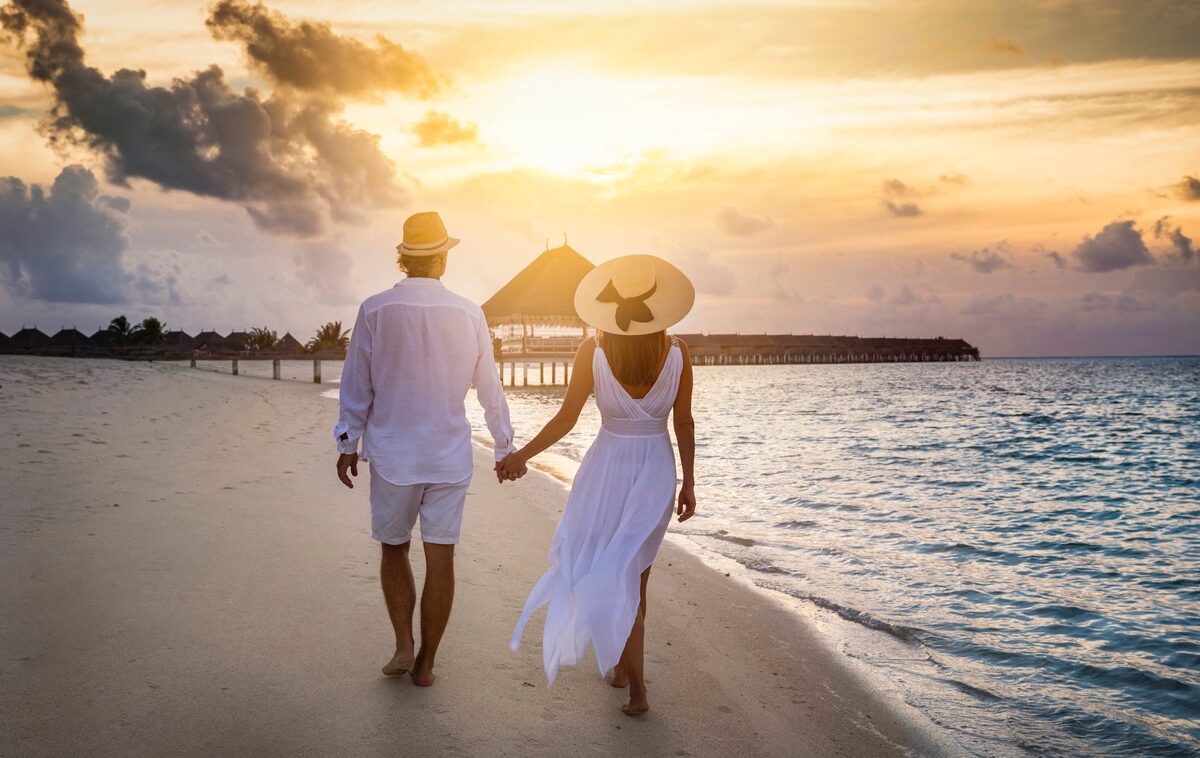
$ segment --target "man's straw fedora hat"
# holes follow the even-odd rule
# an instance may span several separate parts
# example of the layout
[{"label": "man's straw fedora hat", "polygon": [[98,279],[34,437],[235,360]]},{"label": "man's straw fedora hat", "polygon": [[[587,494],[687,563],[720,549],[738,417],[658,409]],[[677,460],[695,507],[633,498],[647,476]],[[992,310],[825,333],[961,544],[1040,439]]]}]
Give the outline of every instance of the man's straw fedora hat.
[{"label": "man's straw fedora hat", "polygon": [[430,256],[448,251],[461,241],[449,236],[438,212],[421,212],[411,215],[405,222],[403,228],[403,241],[396,248],[400,254],[411,256]]},{"label": "man's straw fedora hat", "polygon": [[586,324],[607,333],[622,335],[642,335],[664,330],[682,320],[694,305],[695,289],[686,275],[667,261],[651,255],[629,255],[616,258],[599,264],[586,275],[577,287],[574,303],[577,314]]}]

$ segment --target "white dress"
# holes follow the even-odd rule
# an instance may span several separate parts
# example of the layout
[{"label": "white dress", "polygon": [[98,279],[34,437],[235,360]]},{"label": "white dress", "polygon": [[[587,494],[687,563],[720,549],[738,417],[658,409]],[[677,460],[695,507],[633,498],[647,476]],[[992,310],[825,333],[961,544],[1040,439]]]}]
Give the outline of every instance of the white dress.
[{"label": "white dress", "polygon": [[616,379],[600,346],[596,347],[593,360],[594,390],[602,421],[600,432],[583,458],[549,551],[550,568],[532,589],[509,646],[515,651],[530,616],[543,605],[549,605],[543,636],[544,669],[551,685],[560,666],[577,664],[591,641],[602,676],[617,664],[632,628],[640,598],[640,574],[654,562],[673,510],[676,488],[675,456],[666,424],[677,394],[682,365],[681,350],[673,338],[664,365],[651,390],[641,399],[632,398]]}]

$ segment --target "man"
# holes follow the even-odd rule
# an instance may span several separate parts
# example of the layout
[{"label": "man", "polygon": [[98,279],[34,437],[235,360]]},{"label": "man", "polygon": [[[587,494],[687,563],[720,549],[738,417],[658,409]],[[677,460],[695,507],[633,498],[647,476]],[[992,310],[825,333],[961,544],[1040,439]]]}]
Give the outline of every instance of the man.
[{"label": "man", "polygon": [[[362,438],[362,460],[370,462],[370,497],[373,538],[382,543],[381,579],[386,605],[395,634],[395,652],[382,671],[396,677],[410,671],[415,685],[431,686],[435,656],[450,614],[454,591],[454,545],[458,543],[464,503],[473,468],[471,429],[465,415],[464,399],[473,383],[493,440],[496,461],[515,449],[508,408],[493,360],[491,341],[481,307],[447,290],[439,280],[446,270],[447,254],[460,240],[449,237],[437,212],[413,214],[405,223],[398,264],[408,276],[392,288],[365,299],[358,312],[341,378],[339,419],[334,430],[338,452],[337,474],[346,487],[354,488],[349,475],[357,476],[358,446]],[[414,655],[413,616],[417,594],[408,556],[412,530],[419,516],[427,572],[421,598],[421,646]]]}]

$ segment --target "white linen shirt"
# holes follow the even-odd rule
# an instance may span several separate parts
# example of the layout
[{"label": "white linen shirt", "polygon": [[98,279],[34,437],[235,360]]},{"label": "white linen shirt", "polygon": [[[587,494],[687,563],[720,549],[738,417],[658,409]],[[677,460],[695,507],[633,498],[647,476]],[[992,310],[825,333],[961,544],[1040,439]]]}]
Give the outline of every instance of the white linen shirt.
[{"label": "white linen shirt", "polygon": [[333,433],[339,453],[354,454],[362,437],[362,457],[387,480],[398,485],[460,482],[471,476],[473,466],[470,425],[465,416],[465,396],[473,383],[493,440],[496,461],[515,449],[509,411],[494,361],[490,335],[480,306],[447,290],[438,279],[408,277],[390,289],[367,298],[360,307],[351,336],[340,384],[340,411]]}]

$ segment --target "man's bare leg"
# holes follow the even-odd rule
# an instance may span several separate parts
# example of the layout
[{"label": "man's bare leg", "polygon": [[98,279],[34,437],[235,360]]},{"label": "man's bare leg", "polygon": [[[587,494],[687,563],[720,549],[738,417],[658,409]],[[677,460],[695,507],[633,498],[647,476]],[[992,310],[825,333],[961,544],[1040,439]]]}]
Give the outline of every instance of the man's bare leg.
[{"label": "man's bare leg", "polygon": [[644,679],[644,639],[646,604],[646,591],[650,567],[641,574],[640,589],[640,602],[633,626],[618,667],[628,682],[630,698],[628,704],[622,707],[623,712],[633,717],[649,711],[649,707]]},{"label": "man's bare leg", "polygon": [[454,545],[450,545],[423,542],[426,561],[426,576],[421,598],[421,645],[412,670],[413,683],[419,686],[431,686],[434,680],[433,670],[436,653],[450,616],[454,593]]},{"label": "man's bare leg", "polygon": [[396,676],[406,673],[412,668],[414,659],[414,644],[412,625],[416,597],[415,584],[409,560],[410,541],[399,545],[382,544],[381,582],[388,612],[395,634],[395,653],[382,670],[385,675]]}]

